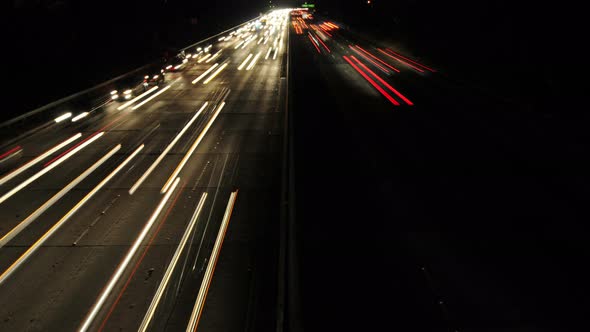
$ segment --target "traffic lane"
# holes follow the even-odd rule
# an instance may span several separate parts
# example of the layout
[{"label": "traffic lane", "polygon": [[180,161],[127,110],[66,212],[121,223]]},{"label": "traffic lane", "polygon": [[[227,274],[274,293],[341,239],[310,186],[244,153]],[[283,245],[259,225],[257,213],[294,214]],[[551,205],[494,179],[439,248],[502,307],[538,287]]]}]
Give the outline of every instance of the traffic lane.
[{"label": "traffic lane", "polygon": [[[337,327],[366,329],[387,326],[418,329],[446,327],[445,323],[424,280],[420,278],[418,266],[406,258],[404,248],[386,249],[386,244],[395,243],[395,233],[384,231],[389,223],[394,224],[420,211],[407,206],[405,192],[398,192],[394,184],[397,160],[387,142],[383,142],[379,136],[382,130],[388,131],[396,113],[416,111],[406,108],[394,109],[383,97],[365,89],[357,89],[356,85],[363,78],[343,70],[343,65],[321,60],[324,56],[317,53],[306,36],[292,34],[291,54],[293,79],[290,93],[293,101],[295,163],[298,219],[306,221],[297,225],[303,317],[306,327],[318,330]],[[355,291],[350,292],[350,285],[355,285]],[[398,144],[410,141],[410,137]],[[344,321],[336,317],[348,317]]]},{"label": "traffic lane", "polygon": [[[542,265],[537,265],[535,256],[522,249],[523,241],[534,247],[534,241],[517,235],[518,241],[502,231],[478,237],[478,241],[491,248],[499,241],[513,250],[516,257],[526,257],[527,264],[517,264],[511,259],[476,256],[468,238],[472,233],[458,230],[472,230],[483,227],[494,228],[503,225],[534,232],[534,237],[542,236],[537,225],[531,228],[527,220],[553,219],[559,215],[559,211],[573,214],[571,206],[556,199],[543,175],[529,176],[525,171],[532,165],[514,157],[529,140],[519,141],[519,136],[504,134],[516,128],[526,113],[512,105],[508,105],[451,82],[446,87],[443,79],[419,81],[415,78],[414,93],[421,97],[411,113],[395,111],[391,122],[376,120],[367,126],[377,133],[379,140],[390,143],[396,152],[393,163],[378,163],[404,176],[382,181],[377,174],[374,180],[399,188],[400,193],[391,193],[405,203],[396,207],[394,216],[398,215],[398,209],[413,211],[403,218],[403,227],[415,233],[412,238],[414,246],[409,245],[405,250],[413,252],[417,243],[432,243],[427,236],[420,236],[420,231],[448,230],[447,237],[455,240],[441,240],[442,245],[421,245],[422,255],[416,261],[416,265],[429,263],[431,278],[440,284],[436,291],[443,293],[453,318],[474,325],[498,324],[513,325],[520,321],[543,320],[535,305],[538,284],[523,281],[541,273]],[[462,261],[480,262],[467,267],[454,263],[459,252]],[[399,232],[399,222],[388,224],[386,233]],[[562,271],[563,265],[551,260],[549,264]],[[523,133],[529,132],[531,124],[520,127]],[[526,289],[527,297],[522,298],[518,289]],[[506,277],[520,286],[503,283]],[[441,215],[454,217],[442,223]],[[454,252],[444,247],[461,246]],[[507,273],[516,270],[522,278]],[[410,77],[399,75],[399,80]],[[516,312],[527,312],[521,317]],[[561,312],[556,307],[552,312]],[[437,98],[427,98],[429,94]]]},{"label": "traffic lane", "polygon": [[[183,273],[185,281],[175,279],[174,283],[183,282],[182,289],[176,300],[176,293],[168,293],[162,301],[162,307],[154,319],[154,326],[165,327],[186,325],[194,301],[194,297],[200,287],[201,269],[205,258],[209,256],[211,247],[216,235],[215,230],[219,227],[224,207],[224,198],[234,188],[267,188],[273,181],[266,170],[273,169],[272,165],[278,165],[278,154],[269,160],[268,153],[280,147],[278,136],[269,136],[268,132],[277,132],[280,125],[279,114],[274,111],[274,89],[269,90],[257,89],[241,89],[237,87],[228,98],[226,107],[220,116],[218,124],[213,127],[194,157],[205,163],[205,167],[194,167],[191,161],[182,173],[193,174],[197,181],[193,186],[199,188],[205,185],[209,188],[209,201],[217,201],[217,215],[198,221],[195,239],[200,239],[205,223],[208,230],[203,239],[205,246],[201,249],[195,247],[193,251],[201,252],[195,265],[197,272],[187,271]],[[153,295],[153,291],[161,278],[154,275],[151,291],[146,291],[143,284],[132,281],[121,299],[121,303],[136,302],[143,298],[143,305],[137,305],[138,314],[136,323],[128,318],[126,305],[118,305],[108,321],[105,329],[125,326],[137,328]],[[138,270],[149,269],[149,265],[166,266],[170,256],[157,257],[163,261],[152,263],[152,254],[148,254]],[[244,297],[240,297],[231,308],[242,308]],[[258,75],[260,81],[265,81],[265,71]],[[174,277],[179,278],[180,271],[176,271]],[[191,193],[194,201],[199,195]],[[231,278],[234,283],[242,278]],[[222,188],[221,192],[217,193],[217,188]],[[217,183],[218,177],[222,183]],[[193,262],[192,256],[188,261]],[[250,102],[247,106],[244,101]],[[208,145],[210,150],[205,150]]]},{"label": "traffic lane", "polygon": [[[59,235],[66,237],[65,244],[63,245],[71,245],[73,239],[78,237],[83,229],[88,228],[88,224],[92,223],[94,219],[92,215],[87,218],[82,217],[80,220],[84,221],[85,226],[79,227],[74,227],[73,231],[68,231],[68,224],[61,230],[56,234],[56,238],[57,242],[61,241],[60,238],[57,238]],[[110,199],[113,197],[107,194],[104,200],[100,201],[97,197],[94,198],[93,203],[89,208],[88,211],[93,211],[93,214],[99,214],[95,209],[100,208],[112,200]],[[106,218],[99,223],[107,227],[118,221],[117,219],[113,220]],[[105,232],[105,230],[101,231],[100,227],[95,227],[90,234],[100,234]],[[132,218],[132,220],[140,221],[144,221],[146,218]],[[67,308],[68,306],[66,302],[66,306],[62,308],[64,312],[68,312]],[[31,243],[35,237],[32,239],[24,241]],[[105,266],[109,266],[109,261],[105,262]],[[29,279],[33,277],[26,277],[25,275],[24,280]],[[48,181],[47,185],[51,186],[51,181]],[[75,201],[68,205],[73,206],[76,201]],[[157,198],[157,192],[156,190],[154,198]],[[129,233],[129,231],[125,229],[124,233]],[[58,257],[54,257],[54,259],[59,260],[59,255]],[[32,260],[28,262],[35,264]],[[144,209],[139,209],[139,211],[144,211]],[[114,259],[112,262],[118,263]],[[57,282],[59,288],[59,281],[55,281]],[[125,193],[125,197],[129,194]],[[69,221],[74,223],[74,220]],[[21,321],[26,322],[26,319]],[[69,209],[65,209],[64,212]],[[78,225],[75,222],[74,225]],[[117,230],[120,232],[123,230]],[[137,232],[131,232],[134,234]],[[51,320],[51,317],[47,318]],[[31,308],[34,309],[39,309],[37,308]],[[51,259],[46,259],[49,261]],[[138,197],[139,195],[135,196]]]}]

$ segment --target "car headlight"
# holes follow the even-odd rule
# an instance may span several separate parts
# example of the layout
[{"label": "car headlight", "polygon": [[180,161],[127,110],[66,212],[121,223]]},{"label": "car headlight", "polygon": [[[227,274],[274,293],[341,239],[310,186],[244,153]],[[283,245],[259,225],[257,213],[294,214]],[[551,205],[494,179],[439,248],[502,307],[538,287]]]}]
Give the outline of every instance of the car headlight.
[{"label": "car headlight", "polygon": [[131,97],[130,93],[129,95],[128,93],[126,96],[125,94],[125,99],[130,99]]},{"label": "car headlight", "polygon": [[116,94],[112,94],[111,97],[112,100],[114,100],[118,99],[118,95]]}]

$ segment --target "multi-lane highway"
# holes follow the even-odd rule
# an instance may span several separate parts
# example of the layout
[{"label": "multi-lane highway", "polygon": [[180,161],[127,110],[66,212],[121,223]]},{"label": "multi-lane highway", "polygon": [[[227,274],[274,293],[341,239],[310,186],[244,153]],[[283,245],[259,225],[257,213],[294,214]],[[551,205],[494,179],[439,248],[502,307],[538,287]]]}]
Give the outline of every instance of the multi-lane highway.
[{"label": "multi-lane highway", "polygon": [[118,97],[121,91],[106,96],[106,103],[97,109],[71,108],[48,123],[5,139],[1,158],[0,193],[0,329],[6,331],[39,331],[190,330],[213,327],[217,330],[269,330],[275,318],[255,314],[272,311],[275,297],[277,240],[283,112],[280,102],[282,94],[288,22],[288,13],[277,11],[237,28],[203,44],[184,51],[191,54],[181,66],[165,73],[165,82],[156,82],[131,98]]}]

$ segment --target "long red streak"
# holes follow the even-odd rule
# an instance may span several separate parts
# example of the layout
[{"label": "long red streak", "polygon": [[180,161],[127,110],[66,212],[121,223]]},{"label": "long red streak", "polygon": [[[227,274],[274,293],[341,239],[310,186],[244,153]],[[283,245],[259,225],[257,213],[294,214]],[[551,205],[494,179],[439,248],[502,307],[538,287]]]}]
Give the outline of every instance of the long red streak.
[{"label": "long red streak", "polygon": [[330,50],[317,34],[317,31],[316,34],[318,37],[318,39],[320,42],[328,52],[328,53],[332,53],[331,52]]},{"label": "long red streak", "polygon": [[320,50],[312,38],[311,35],[308,35],[309,38],[312,43],[318,52],[319,53],[321,54],[321,51]]},{"label": "long red streak", "polygon": [[379,51],[387,56],[392,58],[410,67],[415,69],[420,72],[425,72],[422,69],[398,58],[390,54],[385,52],[382,50],[378,48],[378,52]]},{"label": "long red streak", "polygon": [[356,53],[362,57],[366,60],[370,62],[377,67],[383,71],[384,73],[389,74],[390,71],[377,63],[373,60],[369,58],[351,45],[348,46]]},{"label": "long red streak", "polygon": [[323,31],[323,32],[327,34],[328,36],[333,37],[328,31],[327,29],[320,25],[320,27]]},{"label": "long red streak", "polygon": [[13,148],[6,152],[1,155],[0,156],[0,160],[1,160],[21,150],[22,148],[19,146],[17,146]]},{"label": "long red streak", "polygon": [[393,92],[405,102],[410,106],[414,105],[413,103],[385,81],[356,58],[353,56],[350,57],[355,60],[359,65],[367,71],[373,76],[377,79],[390,90]]},{"label": "long red streak", "polygon": [[345,56],[342,57],[358,72],[372,85],[384,96],[390,101],[393,105],[400,106],[400,103],[398,102],[382,88],[374,81],[357,67],[352,61]]},{"label": "long red streak", "polygon": [[390,65],[372,54],[364,49],[357,45],[355,45],[358,49],[370,56],[381,63],[395,71],[399,73],[400,71],[396,68]]},{"label": "long red streak", "polygon": [[174,207],[184,188],[177,193],[177,195],[167,211],[162,221],[151,238],[143,253],[139,260],[134,267],[131,274],[124,285],[103,321],[98,331],[101,332],[104,328],[107,322],[129,284],[131,280],[135,274],[139,266],[143,260],[145,256],[153,241],[159,232],[161,228],[165,222],[173,207]]},{"label": "long red streak", "polygon": [[436,72],[436,70],[434,69],[432,69],[426,66],[414,61],[399,54],[395,52],[390,49],[386,49],[387,51],[400,57],[404,59],[422,67],[432,72]]}]

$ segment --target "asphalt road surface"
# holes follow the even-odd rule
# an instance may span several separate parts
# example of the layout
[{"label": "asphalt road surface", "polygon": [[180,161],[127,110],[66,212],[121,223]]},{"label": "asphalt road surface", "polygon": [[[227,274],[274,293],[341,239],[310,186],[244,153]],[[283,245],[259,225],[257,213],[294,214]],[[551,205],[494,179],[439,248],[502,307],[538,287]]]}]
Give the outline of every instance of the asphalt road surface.
[{"label": "asphalt road surface", "polygon": [[[210,48],[197,54],[175,72],[165,73],[166,81],[153,90],[127,106],[127,100],[113,101],[81,118],[74,119],[87,109],[72,109],[70,117],[43,127],[13,143],[17,148],[2,157],[2,178],[65,141],[42,160],[3,182],[0,188],[0,231],[2,235],[14,234],[0,249],[0,268],[4,273],[0,288],[0,331],[66,331],[81,330],[129,331],[138,329],[193,216],[197,214],[196,223],[168,280],[148,328],[154,331],[177,331],[186,329],[227,208],[231,213],[226,231],[220,235],[223,241],[211,283],[206,285],[209,300],[199,314],[199,330],[270,330],[274,325],[275,298],[280,172],[282,144],[283,111],[279,108],[281,72],[284,61],[288,16],[282,15],[256,31],[253,25],[233,34],[230,40],[213,40]],[[99,165],[82,180],[25,227],[17,231],[15,227],[93,165]],[[163,153],[167,153],[131,195],[129,191]],[[234,204],[229,204],[231,192],[238,192]],[[95,188],[99,189],[88,200],[83,199]],[[164,194],[160,191],[166,183],[172,183]],[[12,190],[22,183],[28,184],[20,190]],[[245,67],[239,67],[251,53]],[[103,186],[97,187],[104,179],[109,179]],[[271,47],[274,53],[265,57]]]},{"label": "asphalt road surface", "polygon": [[583,310],[569,297],[585,290],[584,274],[576,267],[584,256],[583,239],[559,224],[578,229],[583,220],[580,202],[583,179],[579,178],[575,138],[556,134],[550,125],[554,118],[501,98],[501,86],[490,92],[455,79],[442,64],[431,64],[401,45],[388,44],[352,32],[328,18],[317,17],[313,20],[294,19],[291,26],[291,97],[293,114],[297,224],[302,317],[305,328],[320,331],[340,329],[426,331],[551,330],[583,320]]}]

